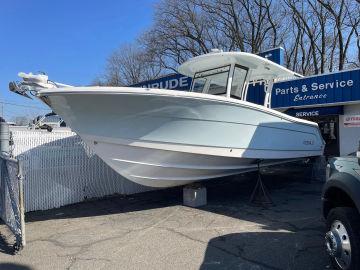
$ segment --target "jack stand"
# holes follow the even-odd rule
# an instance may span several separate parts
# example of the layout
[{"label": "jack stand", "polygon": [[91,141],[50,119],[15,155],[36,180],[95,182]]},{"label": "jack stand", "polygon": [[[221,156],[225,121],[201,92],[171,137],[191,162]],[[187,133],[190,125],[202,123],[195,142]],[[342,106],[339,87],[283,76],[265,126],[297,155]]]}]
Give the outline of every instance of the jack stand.
[{"label": "jack stand", "polygon": [[310,163],[311,169],[311,174],[309,182],[316,181],[321,182],[325,182],[326,180],[326,166],[327,162],[324,156],[321,156],[311,159],[311,165]]},{"label": "jack stand", "polygon": [[253,191],[251,195],[250,202],[250,203],[259,205],[268,206],[272,205],[274,204],[265,185],[264,184],[261,177],[260,165],[260,161],[258,164],[258,175],[257,182]]},{"label": "jack stand", "polygon": [[183,187],[183,203],[185,206],[194,207],[198,207],[203,206],[207,204],[207,188],[199,184],[193,184]]}]

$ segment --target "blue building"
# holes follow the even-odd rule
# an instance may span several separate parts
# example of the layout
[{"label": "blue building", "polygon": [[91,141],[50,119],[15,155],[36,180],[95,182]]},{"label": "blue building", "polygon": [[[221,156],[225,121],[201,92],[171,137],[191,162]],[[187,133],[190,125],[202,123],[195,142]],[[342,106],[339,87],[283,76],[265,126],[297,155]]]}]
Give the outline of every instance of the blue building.
[{"label": "blue building", "polygon": [[[330,73],[286,81],[274,84],[271,100],[271,108],[278,110],[293,116],[317,122],[322,132],[323,137],[326,142],[325,155],[346,155],[356,151],[359,144],[360,136],[360,69],[352,70]],[[264,96],[264,92],[261,85],[249,87],[249,95],[247,100],[254,103],[263,104]]]},{"label": "blue building", "polygon": [[[271,108],[293,116],[313,121],[318,123],[322,133],[323,137],[326,142],[325,155],[331,156],[336,155],[347,155],[356,151],[359,144],[360,136],[360,69],[350,70],[318,75],[301,78],[275,83],[273,89],[271,99]],[[140,83],[132,86],[155,88],[161,88],[177,90],[189,90],[191,86],[191,79],[180,74],[172,74],[158,79]],[[263,85],[258,84],[254,85],[249,85],[247,101],[263,105],[265,96]],[[280,47],[276,49],[261,53],[260,55],[283,65],[283,51]]]}]

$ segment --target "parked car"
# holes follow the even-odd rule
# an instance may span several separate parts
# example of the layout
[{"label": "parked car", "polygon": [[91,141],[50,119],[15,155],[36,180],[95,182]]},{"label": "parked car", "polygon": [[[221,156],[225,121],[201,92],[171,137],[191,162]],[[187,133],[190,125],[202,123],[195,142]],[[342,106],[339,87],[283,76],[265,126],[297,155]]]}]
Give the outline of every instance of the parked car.
[{"label": "parked car", "polygon": [[326,220],[326,225],[327,231],[325,237],[326,250],[330,256],[334,266],[338,269],[347,270],[360,269],[360,187],[360,158],[355,154],[344,157],[336,157],[329,160],[327,167],[327,178],[324,186],[322,195],[323,215]]},{"label": "parked car", "polygon": [[37,129],[45,129],[50,132],[54,129],[52,128],[61,127],[65,127],[66,125],[62,118],[61,118],[56,114],[52,112],[53,113],[49,113],[43,116],[38,116],[34,119],[32,124],[31,127]]}]

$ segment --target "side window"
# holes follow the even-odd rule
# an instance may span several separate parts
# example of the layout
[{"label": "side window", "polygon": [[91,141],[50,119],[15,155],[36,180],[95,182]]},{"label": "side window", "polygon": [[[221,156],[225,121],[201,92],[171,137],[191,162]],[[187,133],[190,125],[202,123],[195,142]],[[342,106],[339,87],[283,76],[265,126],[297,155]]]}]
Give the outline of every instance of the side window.
[{"label": "side window", "polygon": [[231,96],[237,98],[241,98],[242,91],[244,87],[244,85],[246,78],[248,70],[244,68],[237,66],[235,66],[232,80],[231,93],[230,91]]},{"label": "side window", "polygon": [[192,91],[194,92],[198,92],[199,93],[203,92],[204,87],[206,83],[206,79],[204,78],[197,78],[195,79],[194,79]]}]

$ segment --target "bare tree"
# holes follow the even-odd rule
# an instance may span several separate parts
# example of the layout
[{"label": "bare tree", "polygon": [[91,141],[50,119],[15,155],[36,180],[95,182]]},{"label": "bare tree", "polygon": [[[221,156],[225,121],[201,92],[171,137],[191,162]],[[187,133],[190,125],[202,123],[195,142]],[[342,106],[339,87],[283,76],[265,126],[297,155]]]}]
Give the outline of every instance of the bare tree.
[{"label": "bare tree", "polygon": [[[347,59],[349,48],[354,41],[354,37],[359,26],[359,5],[353,0],[308,0],[304,1],[296,0],[284,0],[285,5],[289,8],[288,12],[292,14],[295,33],[301,34],[301,43],[293,45],[298,47],[302,50],[298,50],[294,46],[291,51],[297,51],[302,57],[291,54],[294,60],[299,61],[301,58],[301,71],[303,74],[316,73],[322,73],[336,69],[340,70],[344,69]],[[307,56],[303,53],[307,51]],[[307,65],[310,61],[311,65]]]},{"label": "bare tree", "polygon": [[356,39],[357,53],[357,59],[356,61],[358,62],[354,62],[353,65],[356,67],[360,67],[360,30],[357,28],[355,28]]},{"label": "bare tree", "polygon": [[248,1],[244,0],[162,0],[157,6],[154,26],[144,34],[142,39],[147,49],[152,49],[160,55],[163,63],[166,67],[173,70],[180,64],[189,58],[202,54],[207,53],[213,48],[217,48],[227,50],[238,50],[256,53],[267,48],[280,45],[283,39],[283,33],[282,29],[285,24],[281,24],[282,16],[278,11],[283,9],[279,1],[263,0]]},{"label": "bare tree", "polygon": [[257,53],[267,47],[275,47],[280,45],[281,39],[279,33],[282,27],[281,23],[282,19],[282,6],[277,2],[269,0],[256,0],[252,1],[244,0],[215,0],[211,1],[207,0],[199,0],[198,3],[203,8],[206,13],[209,13],[211,18],[218,22],[216,26],[220,28],[232,43],[229,49],[239,49],[242,51],[248,51],[253,53]]},{"label": "bare tree", "polygon": [[191,57],[210,52],[211,48],[224,46],[228,43],[225,36],[214,25],[216,22],[212,20],[208,16],[195,1],[189,0],[171,0],[165,1],[163,0],[157,5],[154,26],[143,35],[142,39],[147,49],[155,52],[160,55],[164,66],[172,70],[181,63]]},{"label": "bare tree", "polygon": [[31,121],[30,117],[26,116],[16,116],[11,119],[12,122],[16,122],[14,123],[18,126],[25,126],[30,125],[28,124],[32,122]]},{"label": "bare tree", "polygon": [[[303,74],[307,74],[308,59],[311,58],[313,64],[312,66],[315,74],[319,73],[319,67],[317,53],[319,49],[318,42],[319,36],[321,36],[321,26],[323,28],[324,18],[317,9],[311,1],[285,0],[284,2],[289,8],[289,10],[292,14],[295,25],[298,27],[298,31],[302,33],[300,43],[295,46],[300,46],[302,55],[301,70]],[[320,16],[316,20],[318,13]],[[320,48],[321,53],[324,48]],[[324,58],[320,61],[323,62]],[[308,55],[305,54],[308,52]]]},{"label": "bare tree", "polygon": [[103,80],[99,79],[94,83],[99,85],[124,86],[134,84],[146,80],[154,79],[160,75],[162,71],[162,67],[160,62],[157,58],[151,51],[143,49],[135,44],[127,44],[120,47],[111,54],[107,60],[106,68]]},{"label": "bare tree", "polygon": [[178,66],[189,58],[210,52],[213,47],[229,51],[238,50],[255,53],[274,47],[280,46],[284,47],[287,67],[305,75],[315,74],[352,67],[360,66],[360,38],[359,40],[360,6],[356,0],[206,0],[161,0],[156,6],[153,26],[140,36],[135,44],[122,46],[108,58],[104,80],[96,80],[95,84],[125,85],[154,78],[170,71],[176,71]]},{"label": "bare tree", "polygon": [[357,31],[360,24],[360,9],[359,4],[354,1],[348,0],[317,0],[331,15],[331,19],[335,25],[338,48],[339,57],[338,64],[338,69],[343,70],[346,63],[347,53],[354,34]]},{"label": "bare tree", "polygon": [[106,79],[105,80],[104,76],[97,76],[90,84],[90,86],[107,86]]}]

